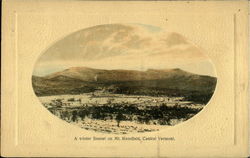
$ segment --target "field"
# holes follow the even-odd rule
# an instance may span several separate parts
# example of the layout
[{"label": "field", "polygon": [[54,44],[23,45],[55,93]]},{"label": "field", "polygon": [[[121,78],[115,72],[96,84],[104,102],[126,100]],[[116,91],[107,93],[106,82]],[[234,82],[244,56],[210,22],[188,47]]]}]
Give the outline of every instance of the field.
[{"label": "field", "polygon": [[62,119],[70,123],[77,125],[82,128],[89,130],[107,133],[124,134],[138,132],[147,132],[158,131],[160,128],[168,126],[173,126],[190,118],[199,112],[206,104],[201,104],[190,101],[186,101],[183,97],[151,96],[118,94],[106,93],[99,91],[79,94],[75,95],[64,95],[44,96],[40,96],[39,99],[46,108],[52,113]]}]

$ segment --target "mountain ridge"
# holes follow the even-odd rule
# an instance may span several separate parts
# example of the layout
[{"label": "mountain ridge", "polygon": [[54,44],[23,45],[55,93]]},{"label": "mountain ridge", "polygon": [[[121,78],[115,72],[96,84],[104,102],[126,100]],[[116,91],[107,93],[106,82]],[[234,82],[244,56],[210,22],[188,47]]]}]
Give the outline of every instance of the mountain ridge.
[{"label": "mountain ridge", "polygon": [[[148,69],[144,71],[134,70],[117,69],[111,70],[101,69],[97,69],[85,67],[73,67],[57,72],[44,76],[45,79],[50,79],[54,78],[58,76],[64,76],[77,79],[79,80],[91,82],[97,81],[97,80],[106,82],[115,80],[118,81],[124,81],[145,80],[152,80],[169,78],[175,76],[186,76],[184,77],[193,76],[206,76],[204,75],[200,75],[191,73],[178,68],[172,69]],[[211,77],[213,76],[209,76],[207,77]]]},{"label": "mountain ridge", "polygon": [[169,69],[163,70],[153,69],[149,69],[145,71],[131,70],[113,70],[95,69],[83,67],[74,67],[58,72],[53,73],[44,77],[32,76],[32,83],[34,91],[37,96],[55,95],[68,94],[76,94],[94,92],[101,89],[106,92],[110,93],[132,95],[167,96],[182,96],[190,100],[196,101],[200,101],[206,103],[211,97],[214,91],[217,82],[217,78],[209,76],[201,75],[190,73],[180,69]]}]

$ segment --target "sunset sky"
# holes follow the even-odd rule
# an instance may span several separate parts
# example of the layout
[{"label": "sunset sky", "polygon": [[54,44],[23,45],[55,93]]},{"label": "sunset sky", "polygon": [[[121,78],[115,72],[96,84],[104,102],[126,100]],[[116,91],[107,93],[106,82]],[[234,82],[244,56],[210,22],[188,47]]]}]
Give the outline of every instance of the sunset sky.
[{"label": "sunset sky", "polygon": [[57,42],[44,52],[38,60],[34,69],[33,75],[42,76],[65,69],[70,67],[81,66],[102,69],[119,69],[140,70],[144,71],[148,69],[160,69],[179,68],[194,73],[205,75],[215,76],[214,68],[210,61],[203,51],[189,42],[186,38],[177,33],[171,32],[165,32],[167,31],[154,26],[138,24],[114,24],[110,25],[101,25],[82,30],[74,33]]}]

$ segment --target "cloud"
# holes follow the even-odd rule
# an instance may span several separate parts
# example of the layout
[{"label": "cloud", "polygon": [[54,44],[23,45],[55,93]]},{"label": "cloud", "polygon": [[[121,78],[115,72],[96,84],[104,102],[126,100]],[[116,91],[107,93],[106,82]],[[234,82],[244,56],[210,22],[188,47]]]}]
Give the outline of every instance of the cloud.
[{"label": "cloud", "polygon": [[156,28],[142,25],[133,25],[113,24],[111,25],[102,25],[79,31],[72,34],[59,41],[48,49],[38,60],[35,68],[34,73],[38,75],[46,74],[46,72],[52,72],[49,70],[43,70],[45,69],[58,70],[66,67],[81,66],[85,66],[94,68],[113,69],[131,69],[144,70],[150,68],[164,68],[179,67],[180,65],[200,63],[202,61],[207,61],[208,59],[200,49],[190,43],[183,37],[179,34],[175,33],[168,33]]}]

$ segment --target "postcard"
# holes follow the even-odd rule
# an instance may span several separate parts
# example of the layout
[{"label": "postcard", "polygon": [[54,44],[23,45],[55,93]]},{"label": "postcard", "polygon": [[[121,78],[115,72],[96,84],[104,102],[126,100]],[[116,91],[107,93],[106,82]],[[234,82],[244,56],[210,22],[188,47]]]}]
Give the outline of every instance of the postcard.
[{"label": "postcard", "polygon": [[248,153],[248,106],[247,101],[248,79],[248,1],[73,1],[11,0],[3,2],[2,70],[1,143],[2,156],[13,157],[25,156],[30,157],[246,157]]}]

